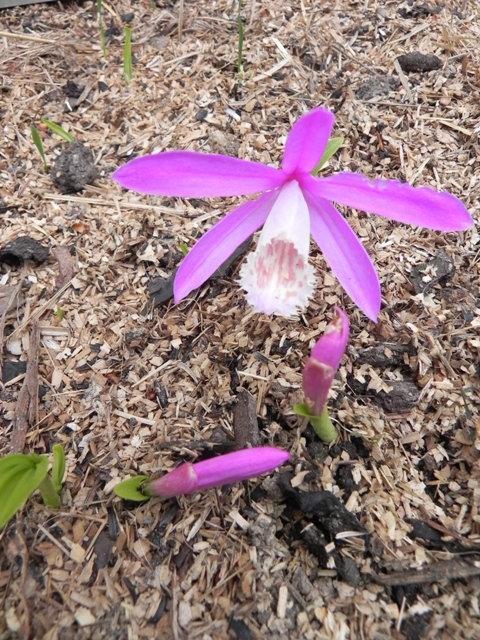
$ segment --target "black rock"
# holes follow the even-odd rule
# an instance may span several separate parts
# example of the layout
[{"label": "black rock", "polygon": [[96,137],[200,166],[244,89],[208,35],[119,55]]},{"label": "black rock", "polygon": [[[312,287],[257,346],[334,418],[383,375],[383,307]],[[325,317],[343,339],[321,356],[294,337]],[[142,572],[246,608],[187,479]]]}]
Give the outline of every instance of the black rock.
[{"label": "black rock", "polygon": [[425,54],[418,52],[410,52],[397,58],[399,64],[403,71],[408,72],[425,72],[439,69],[442,65],[441,59],[432,54]]},{"label": "black rock", "polygon": [[3,246],[0,250],[0,263],[5,263],[13,267],[19,267],[23,266],[24,262],[29,260],[33,261],[37,265],[42,263],[48,258],[50,251],[48,247],[44,246],[29,236],[21,236]]},{"label": "black rock", "polygon": [[50,173],[53,182],[58,189],[63,193],[68,193],[81,191],[85,186],[97,178],[99,174],[94,164],[93,152],[78,141],[72,141],[56,160]]}]

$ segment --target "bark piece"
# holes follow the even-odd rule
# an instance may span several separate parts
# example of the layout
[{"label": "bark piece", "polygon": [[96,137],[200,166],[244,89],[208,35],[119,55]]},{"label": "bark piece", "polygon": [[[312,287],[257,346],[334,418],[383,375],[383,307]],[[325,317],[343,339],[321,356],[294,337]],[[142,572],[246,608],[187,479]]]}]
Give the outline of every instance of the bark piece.
[{"label": "bark piece", "polygon": [[393,389],[389,392],[379,391],[377,395],[372,398],[374,402],[382,407],[386,413],[398,414],[410,411],[418,402],[420,392],[415,383],[411,380],[399,380],[397,381],[388,381],[388,385]]},{"label": "bark piece", "polygon": [[303,513],[312,513],[317,526],[329,540],[334,540],[338,534],[347,531],[353,531],[366,534],[368,533],[360,523],[354,514],[347,510],[341,501],[332,493],[328,491],[300,492],[291,487],[290,480],[292,475],[288,473],[284,473],[278,478],[278,483],[283,493],[288,497],[293,498]]},{"label": "bark piece", "polygon": [[256,414],[256,402],[254,397],[246,390],[241,390],[238,394],[236,403],[233,414],[233,428],[235,436],[235,441],[239,450],[250,446],[260,446],[262,443],[258,427],[258,422]]},{"label": "bark piece", "polygon": [[374,581],[380,584],[388,586],[401,585],[408,585],[428,583],[465,578],[480,575],[480,566],[474,566],[473,557],[471,562],[456,559],[445,561],[440,561],[427,566],[422,569],[416,569],[394,572],[387,575],[378,575],[373,577]]},{"label": "bark piece", "polygon": [[66,285],[73,277],[74,273],[74,267],[71,253],[67,247],[63,246],[53,248],[53,254],[59,266],[59,274],[55,281],[56,287],[60,289]]},{"label": "bark piece", "polygon": [[413,345],[407,345],[400,343],[388,343],[386,342],[359,350],[357,360],[358,364],[369,364],[375,367],[384,367],[404,365],[404,354],[413,355],[415,352]]}]

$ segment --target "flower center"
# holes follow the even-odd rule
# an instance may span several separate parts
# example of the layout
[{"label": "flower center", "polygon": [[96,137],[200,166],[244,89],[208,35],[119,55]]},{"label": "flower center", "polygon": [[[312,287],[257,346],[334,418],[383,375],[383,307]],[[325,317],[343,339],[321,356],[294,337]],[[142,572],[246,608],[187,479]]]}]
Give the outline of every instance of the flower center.
[{"label": "flower center", "polygon": [[308,300],[313,291],[314,279],[314,271],[312,266],[308,264],[308,256],[304,257],[298,252],[293,243],[280,236],[272,238],[268,244],[260,245],[254,253],[249,255],[240,272],[240,286],[246,290],[248,303],[253,306],[255,311],[286,316],[297,314],[297,307],[305,307]]}]

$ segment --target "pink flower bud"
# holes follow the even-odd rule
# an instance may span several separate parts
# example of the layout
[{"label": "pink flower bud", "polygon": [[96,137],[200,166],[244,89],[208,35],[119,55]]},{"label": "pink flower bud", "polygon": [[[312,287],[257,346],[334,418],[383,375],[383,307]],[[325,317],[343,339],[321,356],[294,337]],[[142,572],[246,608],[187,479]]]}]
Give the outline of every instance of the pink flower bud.
[{"label": "pink flower bud", "polygon": [[290,457],[287,452],[271,447],[257,447],[233,452],[196,463],[185,463],[160,478],[149,483],[144,490],[146,494],[167,498],[232,483],[243,481],[268,472],[285,462]]},{"label": "pink flower bud", "polygon": [[326,402],[328,393],[341,360],[346,348],[349,332],[349,323],[346,314],[339,308],[335,307],[335,319],[328,325],[324,334],[317,342],[312,350],[311,354],[304,367],[302,378],[302,385],[305,397],[313,403],[312,414],[319,416]]}]

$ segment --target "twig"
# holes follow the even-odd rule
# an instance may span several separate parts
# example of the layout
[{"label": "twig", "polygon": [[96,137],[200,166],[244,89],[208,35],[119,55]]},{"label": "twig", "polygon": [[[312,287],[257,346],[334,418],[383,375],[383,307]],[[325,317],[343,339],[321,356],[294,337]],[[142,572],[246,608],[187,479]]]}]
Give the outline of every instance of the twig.
[{"label": "twig", "polygon": [[11,442],[11,450],[15,452],[21,452],[24,446],[29,426],[33,426],[37,421],[38,397],[38,355],[40,336],[38,324],[35,320],[32,324],[32,328],[30,336],[29,355],[24,383],[20,391],[14,415]]},{"label": "twig", "polygon": [[12,32],[4,31],[0,31],[0,37],[4,37],[11,38],[36,42],[47,44],[56,44],[55,40],[43,38],[36,36],[29,36],[29,35]]}]

